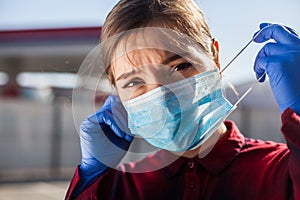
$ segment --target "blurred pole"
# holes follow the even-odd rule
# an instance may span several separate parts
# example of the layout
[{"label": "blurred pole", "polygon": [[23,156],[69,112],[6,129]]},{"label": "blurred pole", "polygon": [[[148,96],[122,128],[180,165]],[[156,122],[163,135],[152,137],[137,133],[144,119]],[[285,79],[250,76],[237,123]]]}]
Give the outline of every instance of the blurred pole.
[{"label": "blurred pole", "polygon": [[240,107],[241,117],[241,122],[240,127],[243,132],[244,133],[246,137],[251,137],[252,129],[251,130],[252,124],[252,111],[251,107],[246,106],[242,106]]},{"label": "blurred pole", "polygon": [[61,106],[63,103],[64,98],[56,94],[55,89],[54,90],[54,94],[52,116],[52,132],[51,139],[50,166],[50,173],[51,177],[55,178],[59,178],[61,174],[60,167],[61,169],[61,154],[62,146],[61,148],[62,142],[62,111]]}]

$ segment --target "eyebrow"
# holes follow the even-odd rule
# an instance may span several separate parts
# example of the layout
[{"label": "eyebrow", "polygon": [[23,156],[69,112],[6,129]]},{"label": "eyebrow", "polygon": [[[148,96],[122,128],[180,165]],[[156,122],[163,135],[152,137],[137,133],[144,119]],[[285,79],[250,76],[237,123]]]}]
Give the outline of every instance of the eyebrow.
[{"label": "eyebrow", "polygon": [[116,81],[120,80],[121,79],[127,79],[127,78],[136,74],[142,73],[141,72],[141,70],[137,70],[133,69],[133,70],[127,73],[122,74],[121,76],[116,79]]},{"label": "eyebrow", "polygon": [[[133,70],[127,73],[122,74],[121,76],[116,79],[116,81],[120,80],[121,79],[127,79],[127,78],[136,74],[142,73],[141,72],[141,70],[137,70],[133,69]],[[176,54],[168,58],[162,62],[162,65],[166,65],[169,64],[169,63],[182,58],[182,56]]]},{"label": "eyebrow", "polygon": [[170,64],[169,63],[182,58],[182,56],[176,54],[168,58],[164,61],[161,63],[164,65]]}]

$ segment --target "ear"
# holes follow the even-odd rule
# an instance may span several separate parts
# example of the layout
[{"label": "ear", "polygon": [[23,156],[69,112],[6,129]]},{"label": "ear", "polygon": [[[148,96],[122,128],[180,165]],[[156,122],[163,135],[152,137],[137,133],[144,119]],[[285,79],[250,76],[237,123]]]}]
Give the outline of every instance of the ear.
[{"label": "ear", "polygon": [[218,42],[214,37],[213,41],[213,45],[212,49],[213,47],[214,56],[214,60],[218,69],[220,69],[220,65],[219,54],[219,44]]}]

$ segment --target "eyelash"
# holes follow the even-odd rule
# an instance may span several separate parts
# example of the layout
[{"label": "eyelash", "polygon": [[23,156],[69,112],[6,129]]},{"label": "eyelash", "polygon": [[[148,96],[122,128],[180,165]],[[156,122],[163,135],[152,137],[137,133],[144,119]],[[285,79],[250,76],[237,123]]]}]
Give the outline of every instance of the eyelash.
[{"label": "eyelash", "polygon": [[143,84],[144,82],[142,79],[138,78],[134,78],[132,79],[123,86],[122,87],[123,89],[128,88],[134,87],[135,86],[139,84]]},{"label": "eyelash", "polygon": [[[146,83],[141,79],[139,78],[134,78],[132,79],[123,86],[122,87],[123,89],[128,88],[134,87],[134,86]],[[177,65],[173,65],[172,70],[170,74],[174,72],[184,70],[188,68],[192,67],[194,66],[190,63],[181,63]]]},{"label": "eyelash", "polygon": [[[172,67],[172,72],[184,70],[188,68],[192,67],[194,66],[190,63],[181,63]],[[178,69],[179,68],[181,69]]]}]

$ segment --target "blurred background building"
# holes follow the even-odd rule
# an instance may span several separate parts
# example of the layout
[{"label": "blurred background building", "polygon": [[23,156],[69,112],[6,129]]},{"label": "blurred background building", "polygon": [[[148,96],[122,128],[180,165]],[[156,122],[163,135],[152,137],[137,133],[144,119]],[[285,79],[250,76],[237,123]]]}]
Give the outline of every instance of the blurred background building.
[{"label": "blurred background building", "polygon": [[[107,13],[117,1],[67,1],[63,3],[57,0],[53,1],[37,1],[33,0],[21,2],[16,0],[0,0],[0,170],[0,199],[27,199],[22,193],[11,194],[21,190],[14,183],[23,183],[19,186],[27,191],[26,183],[35,183],[34,192],[40,192],[32,196],[28,195],[28,199],[62,199],[67,186],[76,166],[80,163],[80,151],[79,140],[73,115],[72,105],[84,110],[91,97],[83,95],[78,101],[74,102],[72,98],[73,89],[77,87],[76,74],[84,59],[98,43],[101,35],[101,27]],[[258,24],[263,21],[282,23],[293,27],[299,31],[300,4],[298,0],[276,1],[263,1],[256,0],[245,2],[234,0],[221,2],[215,0],[211,1],[196,1],[204,12],[214,35],[219,40],[221,48],[221,62],[224,66],[238,50],[250,40],[253,34],[258,28]],[[280,132],[281,121],[279,111],[273,98],[268,83],[256,85],[253,90],[230,117],[235,121],[246,136],[280,142],[285,142]],[[253,45],[225,72],[224,76],[233,83],[238,91],[246,91],[255,79],[252,71],[252,67],[256,54],[261,46]],[[100,93],[94,101],[102,102],[103,98]],[[228,98],[235,98],[229,91]],[[47,184],[55,181],[55,185]]]},{"label": "blurred background building", "polygon": [[38,178],[68,178],[70,174],[66,175],[64,172],[65,168],[74,168],[74,164],[79,162],[80,154],[78,143],[78,136],[74,126],[72,111],[72,91],[76,84],[76,73],[82,61],[89,52],[98,43],[101,27],[78,28],[29,30],[0,31],[0,70],[4,78],[0,91],[1,98],[0,111],[1,136],[0,145],[1,150],[0,157],[4,159],[0,163],[0,181],[18,180],[23,179],[25,180]]}]

